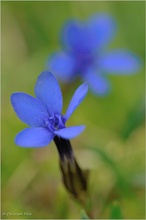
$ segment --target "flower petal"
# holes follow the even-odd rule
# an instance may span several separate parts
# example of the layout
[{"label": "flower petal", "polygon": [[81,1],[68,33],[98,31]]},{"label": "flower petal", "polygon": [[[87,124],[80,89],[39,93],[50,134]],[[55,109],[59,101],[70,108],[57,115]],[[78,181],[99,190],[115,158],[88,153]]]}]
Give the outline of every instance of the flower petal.
[{"label": "flower petal", "polygon": [[37,99],[27,94],[23,93],[13,93],[11,97],[11,102],[14,109],[17,115],[22,121],[30,126],[42,126],[43,124],[43,119],[47,117],[48,117],[48,115],[47,111],[41,102]]},{"label": "flower petal", "polygon": [[75,62],[73,56],[72,56],[69,54],[61,52],[60,52],[53,54],[49,59],[47,65],[47,69],[49,70],[62,81],[67,82],[72,81],[72,79],[74,76],[74,70]]},{"label": "flower petal", "polygon": [[102,96],[107,94],[110,90],[110,85],[107,79],[102,76],[101,73],[97,72],[98,73],[93,72],[95,71],[91,69],[90,70],[89,69],[87,73],[86,71],[86,75],[85,73],[83,77],[84,79],[84,80],[88,82],[90,86],[90,88],[95,95],[97,95]]},{"label": "flower petal", "polygon": [[55,134],[61,137],[66,139],[70,139],[75,137],[79,135],[85,128],[85,126],[71,126],[73,127],[64,128],[54,132]]},{"label": "flower petal", "polygon": [[113,51],[108,53],[104,55],[101,59],[100,64],[102,69],[108,73],[115,74],[133,74],[139,71],[141,64],[140,58],[133,53],[129,51],[123,50],[115,50]]},{"label": "flower petal", "polygon": [[80,22],[76,20],[69,20],[64,26],[62,30],[61,37],[62,43],[66,46],[70,48],[74,48],[78,47],[78,43],[80,39],[79,37],[81,36],[81,28],[82,26]]},{"label": "flower petal", "polygon": [[88,26],[87,26],[85,22],[83,22],[76,20],[69,20],[64,26],[61,35],[61,39],[64,45],[76,53],[81,52],[89,52],[93,50],[93,43],[94,37],[92,33],[91,34]]},{"label": "flower petal", "polygon": [[109,15],[105,13],[94,14],[89,20],[89,22],[88,24],[91,32],[95,39],[94,38],[96,46],[96,47],[101,48],[99,47],[106,46],[109,42],[114,36],[116,32],[116,24],[113,18]]},{"label": "flower petal", "polygon": [[75,92],[71,100],[66,113],[64,117],[65,117],[66,121],[68,120],[68,119],[75,110],[79,105],[85,97],[87,93],[88,89],[88,85],[89,84],[85,83],[80,86],[78,88]]},{"label": "flower petal", "polygon": [[27,128],[22,131],[19,133],[18,134],[15,139],[15,143],[19,146],[24,147],[43,147],[47,145],[51,142],[54,137],[54,135],[46,129],[44,128],[37,127],[33,128]]},{"label": "flower petal", "polygon": [[60,88],[58,83],[56,79],[51,72],[45,71],[43,72],[42,72],[38,78],[37,83],[36,81],[35,91],[36,97],[41,100],[41,102],[45,105],[47,109],[49,114],[52,115],[56,114],[60,114],[62,110],[62,96]]}]

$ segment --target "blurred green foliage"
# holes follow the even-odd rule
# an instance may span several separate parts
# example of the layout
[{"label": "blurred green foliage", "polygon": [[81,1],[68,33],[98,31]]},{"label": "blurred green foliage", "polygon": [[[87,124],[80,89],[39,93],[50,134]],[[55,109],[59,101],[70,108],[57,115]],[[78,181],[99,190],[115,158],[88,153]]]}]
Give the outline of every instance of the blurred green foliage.
[{"label": "blurred green foliage", "polygon": [[115,201],[114,201],[111,207],[110,219],[123,219],[121,211],[119,204]]},{"label": "blurred green foliage", "polygon": [[[58,158],[54,143],[47,147],[40,149],[27,149],[17,147],[14,143],[14,138],[17,133],[26,126],[16,117],[10,103],[10,95],[14,92],[19,91],[34,95],[33,90],[37,77],[45,67],[48,57],[52,52],[60,49],[59,36],[61,28],[65,21],[71,17],[81,19],[85,19],[94,13],[103,11],[109,13],[114,16],[118,24],[118,32],[116,37],[109,47],[109,50],[113,48],[127,48],[138,54],[144,62],[144,48],[145,35],[144,31],[145,19],[145,2],[139,1],[45,1],[2,1],[2,98],[2,218],[7,219],[27,219],[80,218],[80,208],[67,193],[61,181]],[[141,71],[137,74],[130,76],[108,76],[112,83],[112,91],[106,98],[99,98],[94,96],[89,92],[87,97],[81,105],[72,116],[68,125],[85,124],[86,128],[85,132],[77,138],[71,141],[78,161],[82,168],[90,169],[90,190],[92,202],[92,206],[94,218],[109,218],[110,214],[110,205],[114,200],[119,201],[123,216],[127,219],[143,219],[145,211],[144,201],[145,171],[145,150],[144,145],[145,141],[144,112],[144,63]],[[64,100],[64,113],[74,91],[81,82],[77,81],[70,86],[61,84]]]},{"label": "blurred green foliage", "polygon": [[87,215],[85,211],[86,210],[81,210],[81,219],[90,219]]}]

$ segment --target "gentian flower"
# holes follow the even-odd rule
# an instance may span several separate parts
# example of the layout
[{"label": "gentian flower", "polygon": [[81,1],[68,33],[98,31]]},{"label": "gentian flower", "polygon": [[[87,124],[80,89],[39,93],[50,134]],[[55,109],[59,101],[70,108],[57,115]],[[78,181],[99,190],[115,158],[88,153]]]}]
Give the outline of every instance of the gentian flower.
[{"label": "gentian flower", "polygon": [[50,56],[47,65],[47,69],[51,70],[59,79],[65,82],[71,82],[78,76],[84,81],[88,82],[93,93],[97,95],[104,95],[108,93],[110,89],[110,83],[107,76],[109,74],[130,75],[135,73],[139,71],[141,64],[139,57],[130,51],[123,49],[115,49],[110,52],[107,48],[108,45],[114,37],[116,33],[116,23],[112,17],[104,13],[100,13],[89,18],[86,22],[75,20],[70,20],[65,24],[61,33],[61,42],[64,48],[63,50],[55,53]]},{"label": "gentian flower", "polygon": [[82,84],[76,91],[73,96],[67,110],[65,115],[61,115],[62,107],[62,94],[58,83],[56,79],[51,72],[44,71],[39,76],[35,86],[35,92],[36,98],[21,92],[13,93],[11,97],[11,102],[14,109],[18,117],[25,123],[30,127],[23,130],[17,135],[15,140],[16,144],[22,147],[42,147],[48,145],[53,139],[55,143],[59,154],[60,162],[60,166],[64,185],[69,192],[77,199],[82,202],[86,201],[87,189],[87,181],[88,179],[87,172],[81,169],[78,164],[74,156],[70,141],[69,139],[77,136],[84,130],[85,126],[75,126],[66,128],[66,123],[69,118],[74,111],[79,105],[87,94],[88,88],[87,83]]},{"label": "gentian flower", "polygon": [[35,86],[35,92],[36,98],[29,95],[21,92],[17,92],[11,95],[11,102],[14,109],[16,113],[20,120],[27,124],[29,127],[20,132],[16,137],[15,142],[18,145],[24,147],[42,147],[47,145],[56,137],[67,139],[73,138],[80,134],[84,130],[85,126],[78,126],[66,127],[66,123],[69,118],[74,111],[79,105],[86,95],[88,90],[88,86],[87,83],[82,84],[75,92],[69,105],[65,115],[61,115],[62,107],[62,94],[58,83],[56,79],[51,72],[44,71],[39,76]]}]

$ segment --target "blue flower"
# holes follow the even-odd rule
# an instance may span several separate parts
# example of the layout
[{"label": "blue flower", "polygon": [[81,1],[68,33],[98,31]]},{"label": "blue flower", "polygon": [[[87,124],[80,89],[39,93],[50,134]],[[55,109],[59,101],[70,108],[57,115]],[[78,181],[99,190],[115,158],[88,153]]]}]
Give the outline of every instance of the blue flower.
[{"label": "blue flower", "polygon": [[93,93],[100,95],[104,95],[109,92],[110,88],[110,83],[108,80],[107,74],[119,74],[128,75],[133,74],[139,71],[141,64],[139,57],[130,51],[123,49],[116,49],[112,51],[107,51],[107,46],[114,37],[116,33],[116,24],[112,17],[104,13],[100,13],[93,16],[85,22],[76,20],[70,20],[65,24],[61,33],[61,42],[64,47],[62,51],[54,53],[49,57],[49,61],[47,63],[47,69],[51,70],[59,79],[65,82],[70,82],[78,76],[82,78],[82,80],[88,82]]},{"label": "blue flower", "polygon": [[14,109],[16,113],[20,120],[27,124],[30,127],[25,129],[18,134],[15,139],[15,143],[20,146],[25,147],[42,147],[48,145],[57,135],[59,138],[68,139],[73,138],[80,134],[84,130],[85,126],[74,126],[66,128],[65,124],[71,115],[74,111],[79,105],[86,95],[88,90],[88,86],[87,83],[82,84],[76,91],[73,96],[67,110],[65,115],[61,115],[62,107],[62,94],[58,83],[56,79],[51,72],[45,71],[40,74],[36,83],[34,91],[35,91],[36,98],[24,93],[18,92],[12,94],[11,98],[11,102]]}]

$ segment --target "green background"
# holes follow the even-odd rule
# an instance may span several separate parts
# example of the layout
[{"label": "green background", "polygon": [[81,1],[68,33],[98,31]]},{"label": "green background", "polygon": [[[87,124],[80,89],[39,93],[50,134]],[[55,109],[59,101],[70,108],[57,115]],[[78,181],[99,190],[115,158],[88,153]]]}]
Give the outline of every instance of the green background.
[{"label": "green background", "polygon": [[[143,62],[143,66],[138,74],[128,76],[112,75],[108,76],[112,86],[112,92],[103,98],[96,97],[89,91],[87,96],[83,102],[70,119],[67,125],[75,125],[86,124],[86,129],[80,136],[75,139],[71,140],[75,155],[79,164],[82,168],[90,170],[89,181],[89,186],[92,199],[92,206],[94,218],[104,219],[110,217],[110,207],[114,200],[118,201],[120,205],[123,217],[127,219],[143,219],[145,210],[144,207],[144,185],[145,163],[144,134],[145,130],[144,123],[144,45],[145,36],[144,29],[145,2],[127,1],[76,1],[20,2],[5,1],[1,2],[2,18],[2,119],[2,218],[7,219],[31,219],[80,218],[81,207],[76,202],[66,191],[61,181],[57,151],[53,142],[47,147],[39,149],[27,149],[16,146],[14,142],[15,135],[26,126],[18,119],[13,110],[10,101],[10,97],[12,93],[19,91],[34,95],[33,89],[38,75],[45,69],[48,56],[53,52],[62,48],[59,42],[59,34],[62,26],[67,19],[71,18],[86,19],[91,15],[98,12],[107,12],[114,16],[118,25],[118,31],[116,36],[107,49],[122,48],[127,48],[140,56]],[[81,81],[77,81],[70,86],[64,85],[60,83],[64,100],[63,113],[64,113],[75,90],[81,83]]]}]

